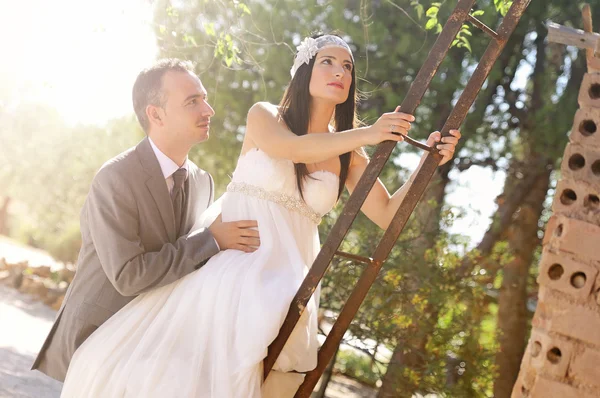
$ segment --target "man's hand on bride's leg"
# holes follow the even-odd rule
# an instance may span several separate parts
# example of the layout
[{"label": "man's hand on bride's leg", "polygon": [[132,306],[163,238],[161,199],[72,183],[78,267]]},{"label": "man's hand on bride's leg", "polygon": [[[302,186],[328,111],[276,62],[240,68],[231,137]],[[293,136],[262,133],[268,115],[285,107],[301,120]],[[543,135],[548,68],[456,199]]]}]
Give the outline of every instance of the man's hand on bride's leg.
[{"label": "man's hand on bride's leg", "polygon": [[246,220],[231,222],[223,222],[221,215],[208,227],[221,250],[232,249],[238,250],[250,253],[256,251],[260,244],[260,238],[258,230],[254,229],[258,227],[257,222],[252,220]]}]

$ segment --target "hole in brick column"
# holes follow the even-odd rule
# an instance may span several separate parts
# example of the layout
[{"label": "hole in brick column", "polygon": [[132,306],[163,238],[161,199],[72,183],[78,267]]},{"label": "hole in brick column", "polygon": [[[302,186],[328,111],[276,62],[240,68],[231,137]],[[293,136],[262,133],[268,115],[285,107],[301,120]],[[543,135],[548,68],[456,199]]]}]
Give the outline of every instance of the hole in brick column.
[{"label": "hole in brick column", "polygon": [[595,83],[591,85],[589,91],[589,95],[591,99],[599,99],[600,97],[600,84],[596,83]]},{"label": "hole in brick column", "polygon": [[582,272],[576,272],[578,273],[574,273],[571,277],[571,285],[576,288],[578,289],[582,288],[585,284],[586,282],[586,275]]},{"label": "hole in brick column", "polygon": [[581,154],[577,153],[575,154],[574,154],[569,158],[568,165],[571,170],[576,171],[582,169],[585,165],[585,159]]},{"label": "hole in brick column", "polygon": [[548,351],[547,356],[548,361],[549,361],[553,364],[557,364],[560,362],[561,358],[562,355],[560,349],[557,347],[555,347]]},{"label": "hole in brick column", "polygon": [[584,206],[590,209],[594,210],[599,208],[600,206],[600,199],[597,195],[591,194],[584,199]]},{"label": "hole in brick column", "polygon": [[554,264],[548,269],[548,274],[551,280],[556,280],[560,279],[564,272],[564,271],[563,267],[559,264]]},{"label": "hole in brick column", "polygon": [[563,231],[563,224],[559,224],[556,229],[555,231],[555,235],[558,237],[560,237],[562,235]]},{"label": "hole in brick column", "polygon": [[600,177],[600,160],[598,160],[594,162],[591,167],[593,174]]},{"label": "hole in brick column", "polygon": [[584,136],[590,136],[596,132],[597,128],[596,123],[592,120],[585,120],[580,124],[579,129],[580,133]]},{"label": "hole in brick column", "polygon": [[576,195],[575,191],[574,191],[570,189],[564,189],[562,193],[560,199],[560,200],[563,205],[570,205],[574,203],[577,199],[577,195]]},{"label": "hole in brick column", "polygon": [[537,341],[535,341],[532,346],[532,348],[531,353],[532,357],[536,357],[540,354],[542,347],[541,343]]},{"label": "hole in brick column", "polygon": [[528,391],[524,386],[521,386],[521,391],[523,395],[523,396],[527,397],[529,393],[529,389]]}]

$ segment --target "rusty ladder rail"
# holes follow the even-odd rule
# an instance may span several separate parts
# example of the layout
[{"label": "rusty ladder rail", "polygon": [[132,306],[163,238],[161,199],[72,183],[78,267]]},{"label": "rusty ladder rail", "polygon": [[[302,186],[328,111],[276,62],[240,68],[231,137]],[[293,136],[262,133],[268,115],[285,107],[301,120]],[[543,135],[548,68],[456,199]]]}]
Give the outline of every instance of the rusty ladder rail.
[{"label": "rusty ladder rail", "polygon": [[[408,138],[407,142],[428,151],[427,155],[398,210],[371,258],[340,252],[338,249],[395,146],[397,142],[389,141],[379,144],[368,166],[318,254],[311,268],[290,305],[290,309],[278,335],[268,348],[268,355],[263,362],[264,378],[268,376],[292,331],[335,255],[338,255],[368,264],[347,301],[318,353],[318,364],[314,370],[307,372],[303,383],[298,390],[294,398],[308,398],[333,355],[381,268],[431,179],[442,158],[437,150]],[[498,57],[531,0],[515,0],[500,24],[497,33],[472,16],[470,12],[476,0],[460,0],[446,23],[401,105],[402,111],[411,114],[415,111],[463,24],[468,21],[486,33],[492,39],[441,131],[443,137],[449,135],[449,130],[458,128],[462,123]]]}]

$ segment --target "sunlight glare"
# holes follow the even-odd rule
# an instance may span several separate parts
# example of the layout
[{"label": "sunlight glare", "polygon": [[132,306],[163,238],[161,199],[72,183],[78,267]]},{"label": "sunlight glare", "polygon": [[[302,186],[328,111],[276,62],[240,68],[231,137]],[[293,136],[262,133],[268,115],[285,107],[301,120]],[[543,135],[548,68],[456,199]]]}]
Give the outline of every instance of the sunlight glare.
[{"label": "sunlight glare", "polygon": [[157,51],[155,37],[151,29],[152,7],[148,1],[138,0],[117,0],[95,1],[61,0],[50,2],[43,0],[33,0],[22,2],[0,0],[0,34],[4,39],[3,51],[6,57],[0,66],[0,103],[10,107],[22,102],[41,102],[56,108],[69,123],[90,123],[101,124],[112,118],[132,113],[131,98],[131,87],[138,72],[155,58]]}]

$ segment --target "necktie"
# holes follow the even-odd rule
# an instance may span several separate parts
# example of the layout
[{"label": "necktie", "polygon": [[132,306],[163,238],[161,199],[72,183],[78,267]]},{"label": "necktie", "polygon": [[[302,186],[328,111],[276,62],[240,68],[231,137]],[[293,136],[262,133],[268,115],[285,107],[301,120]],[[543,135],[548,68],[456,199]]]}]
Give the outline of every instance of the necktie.
[{"label": "necktie", "polygon": [[175,221],[175,224],[177,236],[179,236],[183,221],[182,221],[185,204],[185,193],[184,184],[187,177],[187,170],[183,168],[180,168],[172,174],[174,185],[171,194],[173,205]]}]

